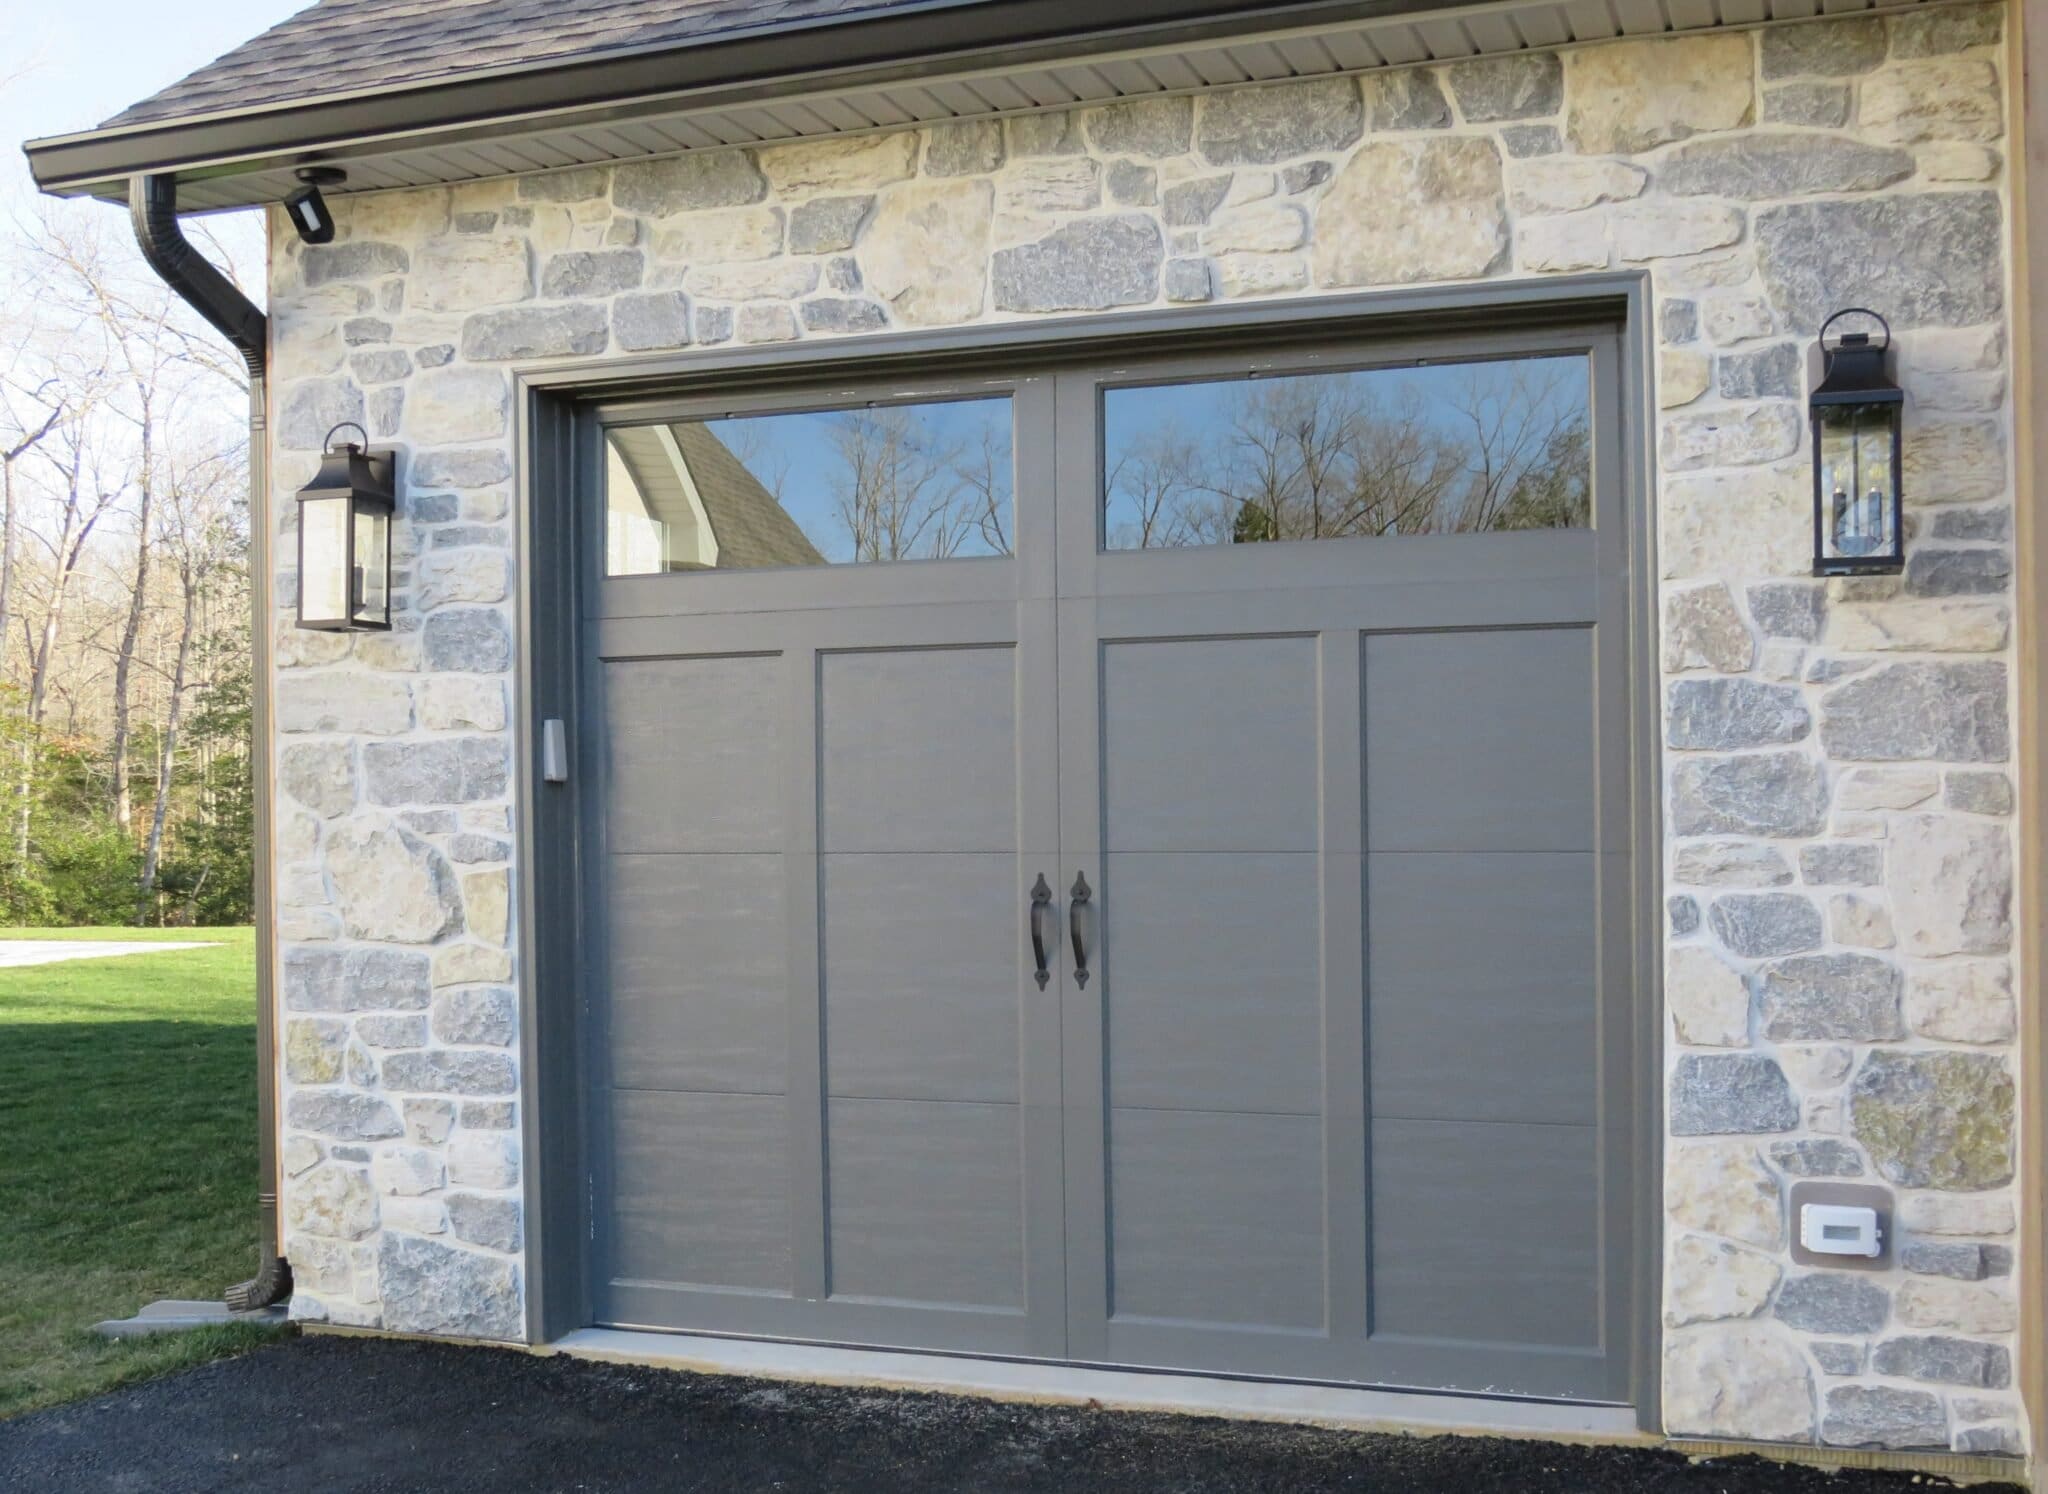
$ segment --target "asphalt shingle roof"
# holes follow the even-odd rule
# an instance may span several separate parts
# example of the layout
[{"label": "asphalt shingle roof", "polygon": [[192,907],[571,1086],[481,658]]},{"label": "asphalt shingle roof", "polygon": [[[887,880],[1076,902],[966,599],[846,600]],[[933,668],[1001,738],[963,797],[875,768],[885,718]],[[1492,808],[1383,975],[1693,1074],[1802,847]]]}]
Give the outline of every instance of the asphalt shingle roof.
[{"label": "asphalt shingle roof", "polygon": [[434,82],[485,69],[579,58],[613,51],[703,42],[763,25],[839,19],[894,8],[903,0],[322,0],[105,122],[104,129],[295,101],[371,88]]}]

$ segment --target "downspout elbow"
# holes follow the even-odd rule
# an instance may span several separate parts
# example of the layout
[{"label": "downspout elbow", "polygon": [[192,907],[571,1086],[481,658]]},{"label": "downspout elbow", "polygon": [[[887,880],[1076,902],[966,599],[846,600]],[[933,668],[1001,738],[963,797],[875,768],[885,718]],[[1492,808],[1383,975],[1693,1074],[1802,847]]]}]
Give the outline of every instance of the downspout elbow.
[{"label": "downspout elbow", "polygon": [[270,654],[267,597],[267,317],[184,237],[177,213],[177,186],[174,177],[144,174],[131,178],[129,196],[134,234],[142,255],[163,281],[238,349],[249,374],[250,567],[252,579],[252,776],[256,868],[253,907],[257,938],[257,1007],[260,1248],[258,1270],[250,1280],[228,1287],[222,1297],[232,1311],[250,1311],[278,1304],[292,1294],[292,1276],[279,1227],[277,1185],[275,1033],[273,1011],[274,924],[271,916],[269,716],[266,684]]}]

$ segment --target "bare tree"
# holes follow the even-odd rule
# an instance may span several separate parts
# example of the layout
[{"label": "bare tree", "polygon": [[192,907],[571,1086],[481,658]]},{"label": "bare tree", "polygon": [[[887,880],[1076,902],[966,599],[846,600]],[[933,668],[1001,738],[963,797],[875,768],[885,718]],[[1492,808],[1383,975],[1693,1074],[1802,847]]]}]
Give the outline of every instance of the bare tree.
[{"label": "bare tree", "polygon": [[959,453],[954,446],[933,440],[911,411],[903,407],[883,407],[844,414],[833,423],[832,437],[840,468],[833,480],[836,511],[858,561],[944,558],[956,553],[977,520],[963,511]]}]

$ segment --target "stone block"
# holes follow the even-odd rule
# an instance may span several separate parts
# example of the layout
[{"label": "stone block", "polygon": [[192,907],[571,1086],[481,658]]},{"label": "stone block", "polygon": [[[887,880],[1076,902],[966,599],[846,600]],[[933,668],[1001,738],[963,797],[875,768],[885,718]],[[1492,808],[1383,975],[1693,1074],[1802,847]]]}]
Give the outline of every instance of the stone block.
[{"label": "stone block", "polygon": [[1760,33],[1762,75],[1766,80],[1796,76],[1850,76],[1871,72],[1885,60],[1888,44],[1882,18],[1844,18],[1817,25],[1771,27]]},{"label": "stone block", "polygon": [[1434,70],[1423,68],[1407,68],[1366,72],[1359,80],[1370,130],[1376,133],[1386,131],[1444,129],[1454,122],[1450,105]]},{"label": "stone block", "polygon": [[746,151],[695,151],[651,160],[621,163],[612,173],[612,202],[619,210],[658,218],[692,210],[733,206],[759,202],[767,195],[768,184]]},{"label": "stone block", "polygon": [[1350,78],[1329,78],[1210,93],[1202,99],[1197,129],[1197,148],[1215,165],[1274,164],[1301,155],[1342,151],[1358,140],[1364,129],[1364,111],[1358,84]]},{"label": "stone block", "polygon": [[1742,35],[1701,35],[1689,37],[1619,42],[1572,51],[1566,58],[1567,131],[1574,148],[1586,155],[1631,155],[1702,133],[1735,129],[1751,123],[1753,107],[1751,42]]},{"label": "stone block", "polygon": [[1802,197],[1823,193],[1869,192],[1896,183],[1913,174],[1915,161],[1908,151],[1868,144],[1843,137],[1784,131],[1759,131],[1738,136],[1704,139],[1681,146],[1663,158],[1657,175],[1662,190],[1682,196],[1703,195],[1748,200]]},{"label": "stone block", "polygon": [[1900,1009],[1903,978],[1896,966],[1874,956],[1850,953],[1832,953],[1783,959],[1763,968],[1759,976],[1758,1003],[1762,1032],[1775,1041],[1833,1041],[1858,1042],[1899,1039],[1906,1034]]},{"label": "stone block", "polygon": [[1749,994],[1741,976],[1722,961],[1712,950],[1696,946],[1679,946],[1667,952],[1665,997],[1680,1043],[1699,1047],[1740,1048],[1749,1046]]},{"label": "stone block", "polygon": [[1660,460],[1667,471],[1680,472],[1704,468],[1770,464],[1798,450],[1805,426],[1799,406],[1785,400],[1669,416],[1663,421],[1660,436]]},{"label": "stone block", "polygon": [[392,950],[285,949],[282,960],[283,998],[287,1010],[347,1013],[370,1010],[403,1011],[425,1009],[430,995],[430,963],[426,954]]},{"label": "stone block", "polygon": [[839,138],[830,137],[761,149],[757,154],[758,167],[776,193],[783,197],[863,191],[909,178],[916,170],[918,135],[910,130],[882,134]]},{"label": "stone block", "polygon": [[444,488],[467,489],[483,488],[508,481],[511,475],[510,460],[502,449],[490,448],[477,450],[423,452],[414,456],[410,463],[410,482],[416,488]]},{"label": "stone block", "polygon": [[2006,761],[2010,751],[2005,666],[1997,662],[1897,663],[1855,678],[1823,695],[1820,734],[1823,747],[1832,758],[1868,761],[1935,759],[1961,763]]},{"label": "stone block", "polygon": [[1675,765],[1672,775],[1671,824],[1679,836],[1737,834],[1776,838],[1809,838],[1820,834],[1825,822],[1828,795],[1824,771],[1816,761],[1794,751],[1773,751],[1720,758],[1686,758]]},{"label": "stone block", "polygon": [[[345,928],[351,937],[401,943],[432,943],[460,925],[461,910],[454,879],[443,856],[429,844],[401,828],[373,821],[337,825],[328,838],[324,861]],[[365,760],[373,798],[376,792],[376,770]]]},{"label": "stone block", "polygon": [[284,1053],[286,1077],[295,1084],[330,1084],[341,1080],[349,1030],[347,1022],[326,1018],[290,1018],[284,1024]]},{"label": "stone block", "polygon": [[982,174],[998,169],[1005,160],[1002,124],[1000,120],[968,120],[929,127],[923,165],[924,175],[931,177],[952,177]]},{"label": "stone block", "polygon": [[517,1003],[513,992],[504,988],[481,987],[457,987],[436,992],[432,1009],[432,1030],[436,1040],[450,1045],[507,1046],[515,1040],[517,1033]]},{"label": "stone block", "polygon": [[1832,1137],[1817,1137],[1771,1143],[1768,1154],[1774,1165],[1789,1175],[1804,1178],[1845,1178],[1862,1176],[1865,1170],[1861,1155],[1853,1146]]},{"label": "stone block", "polygon": [[645,256],[638,248],[609,248],[601,250],[578,250],[551,255],[543,267],[541,295],[554,299],[570,299],[607,296],[635,289],[641,284],[645,271]]},{"label": "stone block", "polygon": [[447,1148],[449,1179],[452,1185],[485,1188],[509,1188],[517,1186],[519,1178],[518,1144],[513,1136],[505,1132],[459,1132]]},{"label": "stone block", "polygon": [[516,1071],[511,1057],[501,1052],[429,1050],[393,1054],[384,1063],[383,1076],[386,1089],[403,1093],[483,1096],[513,1094],[518,1090]]},{"label": "stone block", "polygon": [[1717,897],[1708,909],[1709,923],[1720,942],[1737,956],[1752,959],[1792,954],[1819,947],[1823,936],[1821,916],[1809,898],[1794,893],[1738,893]]},{"label": "stone block", "polygon": [[1899,1253],[1899,1263],[1904,1270],[1915,1274],[1940,1276],[1955,1280],[1978,1281],[1989,1275],[1984,1246],[1976,1243],[1914,1239],[1906,1241]]},{"label": "stone block", "polygon": [[996,252],[990,273],[996,308],[1015,311],[1095,310],[1150,302],[1157,297],[1164,247],[1157,225],[1150,218],[1137,215],[1118,215],[1074,221],[1034,243]]},{"label": "stone block", "polygon": [[372,1014],[355,1019],[354,1030],[356,1037],[371,1048],[388,1051],[425,1046],[428,1036],[427,1018],[416,1014]]},{"label": "stone block", "polygon": [[1906,1326],[1971,1334],[2001,1334],[2015,1331],[2019,1327],[2018,1306],[2008,1287],[1997,1283],[1962,1282],[1939,1277],[1918,1276],[1908,1279],[1899,1289],[1897,1302],[1899,1317]]},{"label": "stone block", "polygon": [[2004,594],[2012,584],[2012,558],[2005,549],[1915,547],[1907,556],[1906,591],[1913,596],[1942,597],[1969,595]]},{"label": "stone block", "polygon": [[[1788,464],[1742,472],[1666,476],[1659,485],[1663,520],[1660,541],[1663,574],[1670,579],[1740,575],[1758,577],[1811,575],[1811,470]],[[1712,454],[1721,438],[1711,430],[1693,430],[1688,448],[1694,457]],[[1782,443],[1785,437],[1782,417],[1772,417],[1771,440]]]},{"label": "stone block", "polygon": [[384,1327],[391,1331],[515,1342],[523,1336],[524,1323],[520,1271],[516,1263],[413,1235],[386,1233],[378,1243],[377,1268]]},{"label": "stone block", "polygon": [[1798,688],[1736,677],[1674,681],[1667,691],[1666,728],[1668,746],[1683,750],[1717,750],[1786,744],[1802,740],[1811,730],[1811,719]]},{"label": "stone block", "polygon": [[1895,328],[1929,325],[1967,326],[1995,319],[2003,310],[2002,221],[1998,198],[1986,191],[1793,202],[1757,210],[1754,225],[1758,262],[1772,306],[1788,326],[1815,326],[1837,306],[1883,303]]},{"label": "stone block", "polygon": [[1316,281],[1323,286],[1388,285],[1415,281],[1479,277],[1491,274],[1505,262],[1509,242],[1499,151],[1484,138],[1426,137],[1368,142],[1340,170],[1318,205],[1312,256]]},{"label": "stone block", "polygon": [[439,1190],[446,1182],[445,1167],[437,1153],[418,1148],[396,1148],[380,1152],[373,1161],[371,1176],[381,1194],[401,1196],[416,1196]]},{"label": "stone block", "polygon": [[501,1252],[516,1253],[522,1248],[522,1212],[518,1199],[455,1192],[445,1199],[451,1233],[459,1240]]},{"label": "stone block", "polygon": [[968,320],[981,315],[992,218],[992,189],[986,181],[918,182],[891,192],[879,205],[865,233],[859,256],[866,283],[891,309],[897,320],[909,326],[947,325]]},{"label": "stone block", "polygon": [[1841,1335],[1872,1334],[1883,1328],[1890,1311],[1890,1294],[1869,1276],[1840,1272],[1817,1272],[1788,1279],[1779,1291],[1772,1315],[1792,1328],[1805,1332]]},{"label": "stone block", "polygon": [[1989,1054],[1879,1050],[1865,1062],[1852,1084],[1850,1108],[1852,1131],[1878,1169],[1890,1182],[1903,1187],[1968,1191],[1999,1187],[2012,1179],[2014,1083],[2002,1059]]},{"label": "stone block", "polygon": [[2010,634],[2010,611],[2003,603],[1957,600],[1928,601],[1899,600],[1883,602],[1841,604],[1835,609],[1826,640],[1836,648],[1859,651],[1964,652],[1992,652],[2003,648]]},{"label": "stone block", "polygon": [[375,1232],[378,1226],[377,1197],[367,1177],[357,1168],[326,1164],[292,1180],[285,1190],[285,1210],[288,1227],[302,1234],[342,1240],[359,1240]]},{"label": "stone block", "polygon": [[1914,1448],[1948,1448],[1948,1423],[1939,1398],[1931,1393],[1880,1386],[1849,1385],[1829,1390],[1820,1435],[1824,1445],[1898,1450]]},{"label": "stone block", "polygon": [[1882,140],[1905,144],[1939,140],[1984,142],[1998,139],[2003,133],[2002,96],[1995,68],[1987,58],[1946,57],[1890,67],[1865,80],[1859,92],[1858,120],[1864,131]]},{"label": "stone block", "polygon": [[490,236],[468,236],[433,240],[421,246],[413,274],[406,281],[412,307],[424,311],[469,311],[506,306],[529,299],[533,293],[531,254],[525,238],[514,233]]},{"label": "stone block", "polygon": [[587,356],[603,352],[607,346],[609,321],[605,306],[584,302],[553,306],[477,312],[464,321],[461,334],[462,356],[473,361],[497,361],[556,356]]},{"label": "stone block", "polygon": [[328,819],[347,812],[355,806],[356,780],[353,749],[346,743],[288,743],[279,752],[278,786],[290,797]]},{"label": "stone block", "polygon": [[1675,1328],[1703,1322],[1754,1317],[1766,1304],[1782,1273],[1775,1261],[1724,1241],[1684,1234],[1672,1246],[1666,1272],[1664,1322]]},{"label": "stone block", "polygon": [[363,761],[366,795],[372,803],[387,806],[409,804],[459,804],[497,797],[505,792],[510,774],[505,741],[489,735],[365,744]]},{"label": "stone block", "polygon": [[2010,838],[2004,826],[1942,815],[1913,815],[1894,824],[1887,858],[1899,931],[1907,952],[1925,956],[2002,953],[2011,946],[2012,934],[2013,857]]},{"label": "stone block", "polygon": [[1830,128],[1838,128],[1846,124],[1849,118],[1851,95],[1848,84],[1828,82],[1794,82],[1766,89],[1763,98],[1762,118],[1764,122]]},{"label": "stone block", "polygon": [[1684,1054],[1676,1061],[1670,1084],[1669,1127],[1672,1135],[1681,1136],[1784,1132],[1794,1129],[1799,1121],[1798,1106],[1779,1064],[1766,1056],[1746,1054]]},{"label": "stone block", "polygon": [[1777,1250],[1783,1243],[1782,1192],[1779,1180],[1762,1162],[1752,1142],[1717,1142],[1673,1145],[1666,1153],[1664,1177],[1666,1210],[1674,1226],[1717,1235],[1766,1250]]},{"label": "stone block", "polygon": [[1745,842],[1711,841],[1682,844],[1676,851],[1672,870],[1676,882],[1693,886],[1754,888],[1786,885],[1794,878],[1784,853],[1774,846]]},{"label": "stone block", "polygon": [[294,1090],[286,1096],[285,1113],[286,1123],[295,1129],[345,1141],[376,1141],[400,1136],[404,1130],[390,1104],[379,1096],[344,1090]]},{"label": "stone block", "polygon": [[1796,1347],[1781,1334],[1758,1324],[1699,1327],[1669,1336],[1664,1347],[1662,1385],[1665,1430],[1673,1436],[1808,1441],[1814,1432],[1814,1390],[1810,1368]]},{"label": "stone block", "polygon": [[1948,960],[1914,969],[1909,976],[1906,992],[1906,1017],[1914,1033],[1938,1041],[1978,1044],[2008,1043],[2017,1033],[2010,964],[2002,960]]},{"label": "stone block", "polygon": [[1725,583],[1716,582],[1672,592],[1664,602],[1663,667],[1668,673],[1703,668],[1728,673],[1746,671],[1754,661],[1755,645]]},{"label": "stone block", "polygon": [[1556,53],[1535,52],[1474,59],[1453,63],[1444,72],[1463,118],[1470,124],[1555,115],[1563,104],[1563,67]]}]

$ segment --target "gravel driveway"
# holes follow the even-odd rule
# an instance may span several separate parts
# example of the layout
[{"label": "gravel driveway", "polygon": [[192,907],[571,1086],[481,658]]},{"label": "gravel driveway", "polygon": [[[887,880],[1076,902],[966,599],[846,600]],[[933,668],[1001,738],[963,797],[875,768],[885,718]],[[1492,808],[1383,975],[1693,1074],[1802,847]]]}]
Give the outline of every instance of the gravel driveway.
[{"label": "gravel driveway", "polygon": [[1949,1487],[1941,1480],[1907,1474],[1843,1474],[1743,1460],[1697,1465],[1672,1452],[1469,1438],[1406,1438],[1205,1419],[1002,1404],[932,1395],[795,1386],[530,1356],[506,1350],[311,1336],[83,1403],[0,1423],[0,1488],[42,1491],[491,1491],[858,1491],[867,1494],[979,1491],[1219,1494],[1224,1491],[1504,1494],[1676,1494],[1859,1494]]}]

